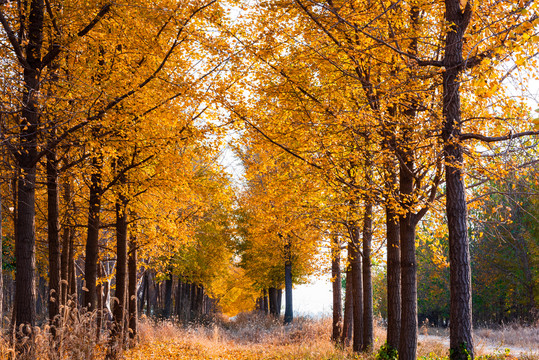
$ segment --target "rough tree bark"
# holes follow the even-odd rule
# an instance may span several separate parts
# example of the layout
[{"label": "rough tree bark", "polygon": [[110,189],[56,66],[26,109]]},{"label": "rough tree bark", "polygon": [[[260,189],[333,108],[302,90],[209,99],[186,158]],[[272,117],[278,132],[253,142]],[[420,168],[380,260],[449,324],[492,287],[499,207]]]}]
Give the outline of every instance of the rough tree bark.
[{"label": "rough tree bark", "polygon": [[65,204],[66,212],[64,217],[65,219],[62,225],[62,239],[61,264],[61,274],[60,291],[61,301],[60,305],[67,305],[68,285],[69,281],[68,272],[69,248],[70,234],[71,228],[70,219],[71,191],[69,179],[66,179],[64,186],[63,184],[64,189],[63,200]]},{"label": "rough tree bark", "polygon": [[21,172],[18,179],[17,214],[15,249],[16,264],[14,325],[18,326],[24,324],[23,333],[30,336],[31,330],[28,326],[35,326],[35,307],[36,303],[35,288],[35,182],[37,155],[37,146],[40,121],[39,101],[41,58],[43,35],[44,0],[33,0],[29,3],[24,1],[24,12],[29,11],[26,15],[27,23],[21,25],[21,31],[26,30],[27,41],[24,50],[25,64],[23,64],[23,83],[22,106],[20,121],[20,131],[18,148],[14,155]]},{"label": "rough tree bark", "polygon": [[362,266],[361,255],[359,250],[360,246],[359,241],[359,229],[354,223],[350,227],[351,242],[348,249],[351,254],[351,276],[353,285],[352,286],[353,312],[353,337],[352,348],[354,352],[360,352],[363,348],[363,294],[362,271]]},{"label": "rough tree bark", "polygon": [[2,216],[2,195],[0,192],[0,332],[2,331],[3,327],[3,295],[4,291],[3,274],[3,258],[2,253],[3,245]]},{"label": "rough tree bark", "polygon": [[369,199],[366,199],[362,238],[363,236],[363,252],[362,256],[363,262],[363,344],[362,351],[372,351],[374,346],[373,303],[373,295],[371,265],[372,228],[372,204]]},{"label": "rough tree bark", "polygon": [[129,311],[128,322],[129,334],[129,338],[133,340],[136,339],[137,333],[138,312],[137,311],[138,307],[137,300],[137,251],[135,237],[132,235],[129,244],[128,274],[129,279],[128,281]]},{"label": "rough tree bark", "polygon": [[286,243],[284,247],[285,263],[285,305],[284,324],[291,324],[293,320],[292,290],[292,265],[291,246],[291,242],[289,236]]},{"label": "rough tree bark", "polygon": [[332,341],[337,342],[341,341],[342,331],[342,283],[341,270],[340,266],[341,254],[341,245],[339,237],[336,235],[332,235],[332,245],[331,249],[332,255],[332,282],[333,304],[332,331]]},{"label": "rough tree bark", "polygon": [[47,212],[48,234],[49,278],[49,294],[48,298],[49,318],[54,336],[59,319],[60,299],[61,292],[60,287],[60,262],[59,219],[59,200],[58,177],[58,164],[56,156],[56,151],[52,150],[46,154],[47,164],[46,168],[47,172],[47,204],[48,214]]},{"label": "rough tree bark", "polygon": [[353,286],[351,266],[351,259],[352,255],[351,248],[351,244],[349,241],[348,246],[348,264],[346,270],[345,303],[343,321],[343,327],[341,343],[346,346],[349,346],[352,340],[353,328]]},{"label": "rough tree bark", "polygon": [[448,224],[450,269],[450,356],[451,360],[465,360],[469,357],[473,359],[471,291],[471,277],[469,243],[467,230],[467,207],[465,193],[463,166],[463,150],[459,140],[462,128],[459,77],[464,65],[463,52],[464,35],[472,15],[472,8],[471,1],[467,1],[465,7],[461,9],[461,0],[445,0],[445,19],[450,28],[446,32],[443,80],[443,114],[444,122],[442,132],[442,136],[444,143],[444,156],[446,163],[446,211]]},{"label": "rough tree bark", "polygon": [[401,162],[399,179],[400,185],[401,202],[407,212],[400,216],[401,267],[401,309],[402,313],[400,335],[400,341],[398,351],[399,359],[404,360],[415,360],[417,348],[417,285],[416,272],[417,266],[415,256],[415,227],[416,223],[412,211],[409,207],[412,202],[412,197],[414,186],[414,179],[413,174],[414,164],[410,157],[409,153],[403,152],[402,158],[404,162]]},{"label": "rough tree bark", "polygon": [[96,289],[98,250],[101,203],[102,192],[101,181],[102,158],[98,155],[92,159],[92,163],[93,171],[91,175],[88,222],[86,247],[85,258],[85,272],[84,277],[86,290],[83,294],[83,307],[87,307],[89,312],[96,309],[97,299]]},{"label": "rough tree bark", "polygon": [[117,255],[116,272],[116,285],[115,300],[113,303],[113,320],[112,337],[123,338],[125,326],[126,305],[127,283],[126,285],[127,277],[127,228],[128,224],[127,205],[127,199],[123,194],[119,194],[116,204],[116,238],[117,242],[116,251]]},{"label": "rough tree bark", "polygon": [[387,344],[397,351],[399,347],[401,312],[401,298],[400,253],[400,230],[397,215],[390,205],[386,205],[386,226],[387,248],[387,279],[388,317],[387,340]]},{"label": "rough tree bark", "polygon": [[264,314],[267,315],[269,311],[269,299],[268,292],[265,288],[263,291],[262,303],[263,309]]},{"label": "rough tree bark", "polygon": [[172,311],[172,289],[173,281],[172,276],[173,276],[171,271],[169,271],[167,279],[165,281],[165,303],[163,316],[166,318],[170,318]]},{"label": "rough tree bark", "polygon": [[279,290],[274,287],[270,287],[268,290],[269,305],[270,309],[270,314],[275,317],[278,318],[280,314],[280,308],[278,296],[279,296]]}]

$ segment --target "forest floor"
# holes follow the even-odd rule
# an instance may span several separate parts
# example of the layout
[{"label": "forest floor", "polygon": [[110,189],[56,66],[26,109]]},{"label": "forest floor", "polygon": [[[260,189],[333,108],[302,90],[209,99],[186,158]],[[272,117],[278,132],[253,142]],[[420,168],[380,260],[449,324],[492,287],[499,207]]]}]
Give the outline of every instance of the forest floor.
[{"label": "forest floor", "polygon": [[[210,325],[200,325],[180,326],[170,321],[155,321],[142,318],[139,324],[137,345],[121,354],[120,359],[131,360],[229,359],[233,360],[260,359],[285,359],[324,360],[351,359],[376,360],[375,355],[385,341],[385,327],[375,323],[374,335],[375,339],[374,351],[368,354],[354,354],[349,347],[335,346],[330,339],[331,325],[331,318],[315,319],[301,317],[294,319],[293,324],[284,326],[281,321],[269,317],[244,314],[237,316],[233,321],[221,319]],[[109,340],[103,333],[96,342],[95,318],[92,313],[70,317],[74,321],[59,329],[58,333],[62,340],[59,346],[54,342],[48,327],[35,328],[34,347],[36,352],[27,356],[17,356],[17,360],[86,360],[90,359],[103,360],[111,347]],[[476,360],[539,360],[539,326],[531,327],[524,327],[517,325],[507,325],[498,329],[486,328],[476,330],[474,336]],[[449,336],[448,329],[421,326],[418,342],[418,360],[448,360]],[[10,345],[9,334],[4,334],[0,339],[0,360],[11,359],[14,351]]]},{"label": "forest floor", "polygon": [[[485,355],[500,354],[505,356],[507,354],[512,356],[539,359],[539,326],[532,326],[526,327],[516,324],[509,324],[495,328],[491,327],[487,327],[479,328],[474,330],[474,341],[475,353],[480,356]],[[420,329],[419,342],[419,347],[423,343],[441,343],[445,348],[449,347],[449,328],[435,328],[422,326]]]},{"label": "forest floor", "polygon": [[[375,359],[374,355],[385,340],[385,329],[380,326],[375,326],[375,352],[371,355],[354,355],[349,348],[336,348],[330,340],[331,319],[322,319],[296,318],[293,325],[283,326],[280,321],[257,316],[241,316],[233,321],[223,321],[211,326],[192,326],[185,328],[180,328],[167,322],[156,322],[142,321],[139,330],[140,344],[123,355],[126,360],[158,359],[163,360],[194,359],[326,359]],[[478,329],[475,333],[476,356],[481,359],[494,360],[510,359],[539,360],[539,327],[508,326],[497,330],[489,329]],[[418,359],[447,359],[449,342],[447,329],[438,329],[421,327],[418,348]]]}]

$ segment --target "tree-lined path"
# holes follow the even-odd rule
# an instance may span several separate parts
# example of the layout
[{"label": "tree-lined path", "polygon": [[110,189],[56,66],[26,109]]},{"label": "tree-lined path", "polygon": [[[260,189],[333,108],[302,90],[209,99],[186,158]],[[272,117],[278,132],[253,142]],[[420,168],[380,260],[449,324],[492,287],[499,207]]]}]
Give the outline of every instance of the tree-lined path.
[{"label": "tree-lined path", "polygon": [[[538,305],[537,114],[537,2],[529,1],[414,0],[410,1],[362,0],[345,1],[273,0],[104,1],[0,0],[1,85],[0,98],[1,175],[0,180],[2,265],[0,310],[9,317],[10,345],[19,358],[36,357],[36,326],[45,326],[52,359],[69,356],[72,326],[83,324],[92,330],[81,335],[89,345],[85,356],[114,358],[137,344],[139,316],[174,318],[183,324],[211,322],[217,314],[234,315],[255,309],[277,319],[293,324],[293,287],[318,274],[331,272],[334,283],[332,338],[336,346],[350,346],[355,353],[372,354],[375,344],[375,314],[387,319],[386,356],[407,360],[418,358],[418,327],[424,315],[450,322],[450,359],[462,360],[474,357],[472,303],[483,322],[533,321]],[[234,158],[236,178],[223,165],[223,157]],[[481,260],[481,252],[489,252],[489,261]],[[435,303],[429,295],[441,294]]]}]

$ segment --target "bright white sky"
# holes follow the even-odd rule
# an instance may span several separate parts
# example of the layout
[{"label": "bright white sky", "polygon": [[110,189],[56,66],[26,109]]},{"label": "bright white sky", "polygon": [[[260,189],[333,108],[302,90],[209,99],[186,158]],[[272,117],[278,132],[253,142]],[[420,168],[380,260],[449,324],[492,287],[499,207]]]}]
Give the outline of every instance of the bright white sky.
[{"label": "bright white sky", "polygon": [[[332,285],[330,281],[330,276],[326,275],[322,279],[314,278],[312,284],[298,285],[293,290],[293,304],[294,316],[306,315],[311,316],[331,316],[332,310]],[[283,307],[284,305],[284,292],[283,294]]]}]

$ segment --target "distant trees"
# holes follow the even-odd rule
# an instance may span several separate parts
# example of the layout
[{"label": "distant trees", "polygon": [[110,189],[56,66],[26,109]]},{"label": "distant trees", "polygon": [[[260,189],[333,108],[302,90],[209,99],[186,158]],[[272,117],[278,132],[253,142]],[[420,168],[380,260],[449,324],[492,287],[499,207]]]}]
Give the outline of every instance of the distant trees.
[{"label": "distant trees", "polygon": [[537,200],[539,175],[537,164],[524,174],[517,171],[510,173],[507,178],[490,182],[483,189],[484,197],[480,199],[484,211],[474,211],[473,216],[474,237],[471,242],[474,294],[474,317],[476,322],[508,322],[514,320],[530,322],[535,320],[539,309],[539,265],[538,261],[539,241],[539,216]]}]

